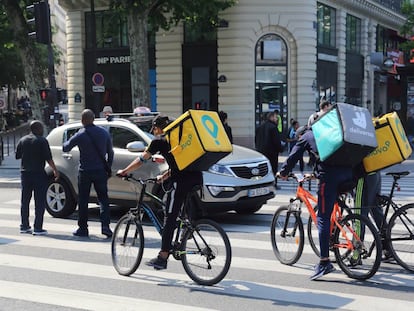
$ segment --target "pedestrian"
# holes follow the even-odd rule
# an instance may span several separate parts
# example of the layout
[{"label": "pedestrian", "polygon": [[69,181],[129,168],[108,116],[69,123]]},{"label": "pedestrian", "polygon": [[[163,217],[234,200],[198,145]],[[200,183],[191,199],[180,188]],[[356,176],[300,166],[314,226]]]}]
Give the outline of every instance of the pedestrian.
[{"label": "pedestrian", "polygon": [[112,118],[113,110],[111,106],[104,106],[102,111],[103,117],[107,119],[109,122]]},{"label": "pedestrian", "polygon": [[[272,167],[273,174],[276,175],[278,168],[278,160],[279,154],[282,150],[280,135],[277,126],[277,117],[275,112],[268,112],[266,115],[266,121],[261,124],[256,130],[255,139],[255,145],[257,150],[266,156],[269,160]],[[281,189],[277,185],[277,180],[275,180],[277,190]]]},{"label": "pedestrian", "polygon": [[47,203],[46,198],[48,183],[48,176],[45,170],[45,161],[49,164],[53,171],[55,180],[59,179],[59,173],[52,158],[50,147],[48,142],[43,135],[44,130],[43,125],[40,121],[35,120],[30,123],[30,129],[31,133],[21,138],[17,144],[15,158],[21,160],[21,216],[20,233],[33,233],[29,221],[29,205],[34,192],[35,208],[35,214],[33,235],[47,235],[47,230],[43,229],[43,222],[44,214]]},{"label": "pedestrian", "polygon": [[318,151],[312,129],[310,127],[305,133],[301,135],[282,167],[280,172],[276,174],[286,181],[288,175],[292,170],[299,158],[303,156],[304,151],[307,150],[313,159],[314,166],[314,172],[319,179],[318,190],[318,210],[317,219],[320,248],[320,261],[315,267],[314,273],[311,277],[311,280],[315,280],[335,270],[329,258],[330,232],[330,219],[334,204],[338,196],[341,185],[352,180],[353,176],[352,168],[332,165],[327,165],[318,158]]},{"label": "pedestrian", "polygon": [[228,116],[226,112],[222,111],[220,111],[219,114],[220,119],[223,125],[229,139],[232,144],[233,144],[233,140],[232,131],[231,127],[228,124]]},{"label": "pedestrian", "polygon": [[101,233],[109,238],[113,235],[109,225],[110,221],[108,190],[108,172],[112,164],[114,153],[111,139],[108,130],[94,125],[94,115],[93,111],[89,109],[84,109],[81,115],[81,120],[83,127],[73,136],[67,141],[63,143],[63,152],[69,152],[73,147],[78,146],[80,154],[80,160],[78,176],[78,229],[72,234],[80,237],[88,237],[89,233],[88,228],[88,206],[91,187],[92,183],[97,194],[100,207]]},{"label": "pedestrian", "polygon": [[169,121],[168,116],[158,115],[153,121],[151,131],[155,136],[146,150],[138,157],[134,160],[125,168],[117,172],[117,175],[125,176],[132,171],[138,169],[148,161],[152,155],[159,153],[164,157],[169,165],[169,169],[162,175],[156,176],[160,183],[168,181],[172,183],[172,191],[168,192],[167,204],[164,227],[162,233],[162,244],[158,256],[145,263],[157,270],[167,269],[167,262],[172,245],[173,234],[176,226],[176,220],[187,193],[192,190],[194,186],[202,184],[202,175],[200,171],[179,171],[174,158],[170,150],[170,146],[164,135],[163,129],[168,125]]}]

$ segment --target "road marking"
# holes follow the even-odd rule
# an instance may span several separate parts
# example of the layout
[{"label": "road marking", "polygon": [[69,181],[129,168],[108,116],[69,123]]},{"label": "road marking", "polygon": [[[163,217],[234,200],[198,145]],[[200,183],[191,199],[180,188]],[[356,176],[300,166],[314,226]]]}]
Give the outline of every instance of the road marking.
[{"label": "road marking", "polygon": [[211,309],[201,308],[194,306],[188,306],[179,304],[167,303],[136,298],[124,297],[120,298],[119,296],[83,291],[46,286],[4,281],[0,281],[0,296],[5,298],[21,300],[47,304],[52,305],[91,310],[107,311],[119,310],[122,305],[122,310],[129,310],[133,311],[138,309],[143,310],[171,310],[206,311]]}]

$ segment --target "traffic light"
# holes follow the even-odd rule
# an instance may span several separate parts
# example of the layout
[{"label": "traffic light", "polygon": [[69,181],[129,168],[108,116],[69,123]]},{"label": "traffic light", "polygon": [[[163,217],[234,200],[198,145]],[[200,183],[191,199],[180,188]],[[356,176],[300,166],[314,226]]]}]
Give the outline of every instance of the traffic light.
[{"label": "traffic light", "polygon": [[50,14],[49,7],[48,3],[44,1],[39,1],[41,2],[36,2],[26,7],[28,13],[32,18],[28,19],[27,22],[34,31],[29,33],[29,36],[35,38],[38,43],[49,44],[51,43],[51,35],[50,18]]},{"label": "traffic light", "polygon": [[45,89],[40,89],[39,92],[40,97],[42,101],[46,101],[48,98],[50,90],[50,88],[43,88]]}]

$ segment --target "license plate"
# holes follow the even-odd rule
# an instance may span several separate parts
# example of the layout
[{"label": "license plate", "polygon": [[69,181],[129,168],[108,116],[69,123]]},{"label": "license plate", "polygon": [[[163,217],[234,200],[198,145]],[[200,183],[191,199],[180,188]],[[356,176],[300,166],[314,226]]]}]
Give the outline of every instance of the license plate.
[{"label": "license plate", "polygon": [[270,191],[268,187],[264,187],[260,188],[252,189],[248,190],[248,197],[253,197],[265,195],[269,193]]}]

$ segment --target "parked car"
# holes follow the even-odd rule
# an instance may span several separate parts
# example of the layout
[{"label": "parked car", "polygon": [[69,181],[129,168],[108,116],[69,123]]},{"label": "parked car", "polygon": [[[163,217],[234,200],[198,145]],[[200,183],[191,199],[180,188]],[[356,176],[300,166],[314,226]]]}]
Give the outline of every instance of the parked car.
[{"label": "parked car", "polygon": [[[275,194],[274,180],[269,161],[261,154],[253,150],[241,146],[233,145],[233,152],[215,164],[207,171],[203,172],[203,188],[196,203],[198,214],[204,216],[215,213],[223,213],[233,210],[239,213],[255,213],[269,199],[273,198]],[[82,126],[81,121],[65,124],[52,130],[47,137],[52,152],[53,158],[61,176],[58,181],[51,180],[47,193],[47,210],[53,217],[67,217],[75,211],[77,202],[77,178],[79,158],[79,151],[77,147],[68,152],[62,152],[62,144],[78,131]],[[113,171],[123,168],[144,151],[151,141],[152,135],[140,129],[136,124],[124,119],[113,118],[112,120],[96,119],[95,124],[108,130],[112,138],[115,155],[112,167]],[[108,192],[110,203],[122,206],[131,206],[135,204],[136,194],[132,185],[128,182],[116,177],[111,177],[108,182]],[[147,177],[159,175],[169,167],[160,155],[134,172],[134,176]],[[162,196],[164,192],[158,184],[149,189],[155,194]],[[91,202],[97,202],[96,195],[92,188],[91,195]]]}]

